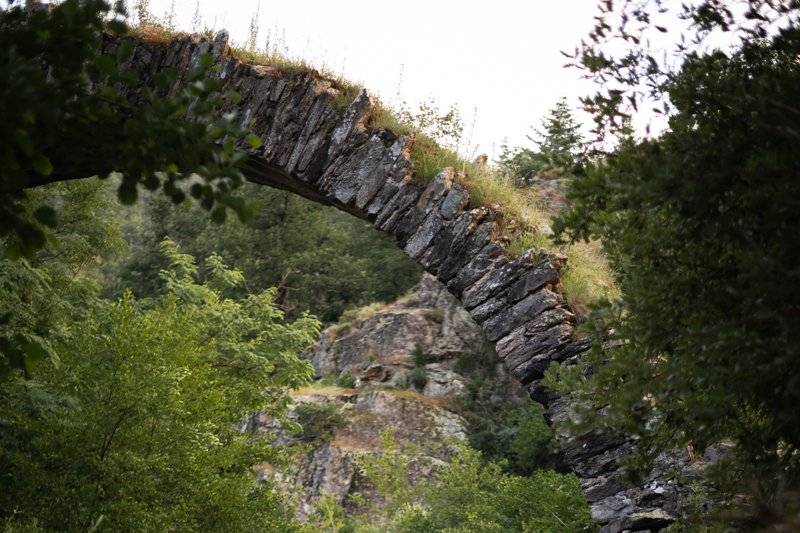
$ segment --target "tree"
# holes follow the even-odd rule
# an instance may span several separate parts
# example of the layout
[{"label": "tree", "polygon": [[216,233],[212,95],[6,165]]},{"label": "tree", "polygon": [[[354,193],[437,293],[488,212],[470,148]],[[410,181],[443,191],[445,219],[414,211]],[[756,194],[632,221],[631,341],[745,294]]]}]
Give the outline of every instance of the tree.
[{"label": "tree", "polygon": [[[796,407],[800,398],[800,355],[792,333],[800,330],[800,249],[796,236],[800,230],[800,175],[796,155],[800,118],[800,88],[798,6],[775,4],[788,18],[788,23],[768,37],[744,43],[730,52],[714,50],[688,52],[680,70],[662,78],[658,85],[672,109],[668,129],[659,139],[623,143],[616,153],[592,166],[572,183],[569,196],[573,206],[555,224],[556,233],[568,239],[600,238],[618,274],[623,299],[593,313],[588,326],[595,339],[594,348],[582,367],[550,371],[550,377],[578,387],[576,397],[584,398],[592,427],[611,427],[637,436],[642,459],[649,459],[666,449],[689,444],[697,449],[725,440],[734,441],[737,475],[758,480],[764,494],[773,498],[781,486],[796,487],[800,479],[800,416]],[[705,3],[690,13],[697,24],[733,28],[732,14],[716,3]],[[606,107],[597,112],[598,124],[617,125],[623,110]],[[598,67],[611,76],[623,74],[611,60]],[[751,2],[759,17],[766,17],[767,3]],[[640,87],[629,87],[633,98]]]},{"label": "tree", "polygon": [[[406,291],[420,279],[420,267],[399,250],[394,242],[365,222],[333,208],[316,204],[290,193],[247,183],[236,195],[246,196],[259,206],[255,215],[245,222],[232,218],[217,225],[203,216],[202,208],[191,205],[174,206],[160,195],[147,195],[119,219],[132,253],[104,263],[105,295],[117,297],[128,287],[140,298],[156,297],[162,289],[157,273],[165,266],[165,259],[158,249],[159,242],[167,235],[192,255],[204,258],[216,252],[226,263],[239,265],[248,280],[247,289],[239,288],[241,293],[278,287],[277,303],[291,318],[309,310],[327,324],[336,321],[344,310],[379,301],[390,301]],[[200,276],[208,274],[207,264],[200,262]]]},{"label": "tree", "polygon": [[[217,112],[227,101],[236,101],[236,94],[222,95],[222,80],[207,76],[213,57],[202,56],[187,75],[185,85],[174,96],[166,93],[176,80],[176,72],[163,71],[155,79],[156,88],[139,87],[137,78],[123,67],[133,50],[121,5],[112,10],[103,0],[67,0],[55,6],[24,8],[15,3],[0,12],[0,144],[0,235],[4,258],[29,257],[44,246],[59,217],[53,203],[31,207],[29,189],[49,183],[80,178],[115,176],[118,180],[118,198],[123,204],[135,203],[140,185],[151,190],[158,189],[175,204],[193,196],[215,221],[223,221],[229,208],[244,218],[249,211],[246,200],[229,194],[244,182],[239,167],[246,156],[236,146],[245,136],[254,148],[261,141],[247,133],[233,113],[219,116]],[[14,336],[1,343],[2,358],[17,367],[24,366],[24,358],[41,356],[39,345]],[[139,10],[146,10],[147,2],[138,3]]]},{"label": "tree", "polygon": [[281,462],[281,451],[256,435],[240,431],[241,422],[260,409],[280,419],[288,402],[287,390],[308,383],[313,369],[297,354],[317,337],[319,324],[308,315],[288,324],[274,304],[275,290],[234,300],[224,295],[245,281],[239,272],[228,268],[217,257],[207,259],[213,271],[205,284],[196,283],[194,261],[166,239],[161,246],[170,266],[161,273],[168,292],[146,309],[129,294],[117,302],[94,300],[87,314],[54,343],[61,365],[39,365],[36,380],[13,379],[0,384],[0,488],[0,516],[14,527],[37,526],[44,531],[85,531],[101,525],[115,531],[195,530],[212,531],[295,530],[294,519],[270,484],[256,484],[250,470],[256,462]]},{"label": "tree", "polygon": [[[116,175],[120,178],[118,194],[121,203],[134,203],[139,185],[151,190],[159,189],[176,204],[191,196],[221,221],[229,208],[242,215],[247,211],[241,198],[232,198],[229,193],[244,181],[239,166],[246,156],[236,145],[247,133],[233,113],[219,116],[217,110],[237,96],[221,94],[222,80],[206,75],[213,59],[209,54],[198,59],[175,96],[166,94],[176,81],[176,72],[162,72],[156,77],[155,88],[138,86],[139,80],[123,66],[134,51],[120,7],[113,10],[103,0],[67,0],[51,8],[25,9],[15,3],[0,12],[0,146],[0,238],[5,239],[4,253],[11,258],[29,254],[45,245],[45,229],[58,223],[54,207],[43,205],[29,212],[26,207],[27,189],[55,181]],[[260,141],[252,134],[248,139],[255,147]]]},{"label": "tree", "polygon": [[535,130],[535,136],[526,137],[536,145],[537,149],[523,148],[510,148],[504,144],[500,160],[501,166],[511,173],[516,183],[520,186],[528,185],[532,178],[543,175],[570,176],[580,172],[584,162],[584,143],[579,124],[575,119],[565,98],[561,98],[541,122],[541,130]]},{"label": "tree", "polygon": [[37,360],[49,359],[57,363],[57,355],[51,346],[70,328],[70,320],[80,320],[89,310],[99,287],[98,263],[108,259],[123,248],[124,243],[116,222],[115,203],[101,182],[95,180],[54,184],[36,189],[29,194],[28,211],[41,204],[62,204],[61,222],[52,232],[50,245],[30,257],[13,260],[0,258],[0,346],[3,356],[0,360],[0,381],[6,379],[14,371],[20,371],[27,376],[31,375],[31,364]]}]

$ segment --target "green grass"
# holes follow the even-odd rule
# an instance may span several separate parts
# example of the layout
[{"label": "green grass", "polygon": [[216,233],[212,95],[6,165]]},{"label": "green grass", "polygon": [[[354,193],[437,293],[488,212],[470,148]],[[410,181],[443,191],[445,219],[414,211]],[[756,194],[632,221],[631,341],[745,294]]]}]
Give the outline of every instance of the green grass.
[{"label": "green grass", "polygon": [[370,123],[373,128],[389,130],[397,135],[405,135],[413,138],[410,154],[414,169],[414,178],[416,182],[425,185],[429,184],[442,169],[451,167],[460,172],[466,172],[471,164],[462,158],[454,151],[440,145],[432,138],[414,127],[399,120],[395,113],[377,100],[371,110]]}]

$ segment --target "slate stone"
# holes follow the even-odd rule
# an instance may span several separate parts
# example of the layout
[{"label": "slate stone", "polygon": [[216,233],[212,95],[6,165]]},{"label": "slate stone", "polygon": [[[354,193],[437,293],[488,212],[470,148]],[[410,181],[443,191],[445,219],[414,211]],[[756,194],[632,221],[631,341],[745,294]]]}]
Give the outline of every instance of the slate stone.
[{"label": "slate stone", "polygon": [[505,309],[484,323],[483,328],[489,341],[495,341],[505,335],[518,326],[526,322],[533,317],[560,304],[561,300],[558,295],[547,289],[542,289],[537,292],[528,296],[522,300]]}]

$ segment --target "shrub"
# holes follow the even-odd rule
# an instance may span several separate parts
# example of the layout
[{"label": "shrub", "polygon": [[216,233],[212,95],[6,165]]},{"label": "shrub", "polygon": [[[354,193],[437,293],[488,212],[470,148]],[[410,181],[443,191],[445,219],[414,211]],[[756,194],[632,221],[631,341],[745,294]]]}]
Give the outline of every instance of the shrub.
[{"label": "shrub", "polygon": [[298,422],[302,428],[299,437],[304,440],[316,440],[329,441],[333,436],[335,429],[346,422],[347,418],[338,408],[334,403],[301,403],[294,409],[297,416]]},{"label": "shrub", "polygon": [[425,368],[421,366],[416,366],[409,374],[409,382],[411,386],[420,391],[423,390],[428,381],[427,374]]},{"label": "shrub", "polygon": [[336,385],[339,387],[346,388],[350,389],[355,388],[356,382],[355,384],[355,379],[352,374],[348,370],[339,376],[336,381]]},{"label": "shrub", "polygon": [[426,365],[435,361],[435,358],[430,354],[424,351],[424,350],[420,344],[417,344],[412,352],[412,356],[415,367],[423,367]]},{"label": "shrub", "polygon": [[539,471],[528,477],[506,474],[497,464],[484,461],[480,453],[465,446],[460,446],[451,463],[441,468],[432,479],[420,482],[410,493],[408,474],[395,466],[409,462],[407,456],[393,448],[373,463],[378,466],[365,472],[369,480],[376,479],[379,493],[393,505],[383,509],[372,509],[364,515],[371,524],[382,523],[383,531],[398,532],[491,532],[514,531],[575,533],[595,530],[590,513],[576,477],[549,471]]}]

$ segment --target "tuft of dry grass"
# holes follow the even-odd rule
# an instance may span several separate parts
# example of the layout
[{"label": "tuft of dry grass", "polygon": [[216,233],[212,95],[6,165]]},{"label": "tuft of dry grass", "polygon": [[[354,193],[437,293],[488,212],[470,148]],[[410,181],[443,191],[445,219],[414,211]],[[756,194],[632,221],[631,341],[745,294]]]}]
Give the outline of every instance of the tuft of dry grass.
[{"label": "tuft of dry grass", "polygon": [[568,301],[576,310],[583,314],[588,313],[588,306],[603,300],[613,300],[621,297],[621,292],[615,281],[614,274],[603,253],[599,242],[577,242],[567,246],[562,250],[567,256],[567,264],[561,275],[561,281]]},{"label": "tuft of dry grass", "polygon": [[387,304],[380,302],[375,302],[359,308],[349,309],[343,312],[338,322],[330,327],[329,331],[332,335],[335,338],[351,328],[357,326],[364,321],[374,316],[386,308]]},{"label": "tuft of dry grass", "polygon": [[189,34],[178,32],[156,22],[145,22],[133,27],[130,30],[131,35],[148,45],[167,45],[178,39],[188,37]]},{"label": "tuft of dry grass", "polygon": [[404,135],[413,138],[410,153],[414,169],[414,180],[423,185],[427,185],[442,169],[450,167],[460,172],[467,172],[467,168],[471,165],[454,151],[442,146],[432,138],[413,126],[401,121],[393,111],[379,101],[375,101],[371,111],[370,123],[373,128],[388,130],[399,136]]}]

